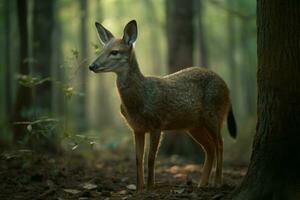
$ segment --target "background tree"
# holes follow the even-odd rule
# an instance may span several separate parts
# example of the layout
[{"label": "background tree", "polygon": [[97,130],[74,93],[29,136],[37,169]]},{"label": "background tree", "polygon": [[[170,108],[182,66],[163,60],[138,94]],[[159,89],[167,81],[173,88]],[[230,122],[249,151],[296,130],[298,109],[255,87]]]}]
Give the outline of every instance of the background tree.
[{"label": "background tree", "polygon": [[[255,100],[256,92],[256,86],[251,84],[255,82],[255,71],[253,66],[256,66],[255,41],[253,36],[256,31],[251,24],[255,23],[251,15],[248,16],[244,16],[240,18],[239,23],[240,27],[239,38],[241,60],[240,61],[240,72],[241,82],[243,86],[243,95],[242,99],[245,110],[246,115],[253,116],[255,112],[256,106]],[[239,10],[247,12],[247,10],[254,1],[240,1],[236,2],[238,6]]]},{"label": "background tree", "polygon": [[[32,103],[32,92],[30,88],[19,84],[17,87],[16,98],[12,118],[12,124],[14,134],[14,138],[15,142],[17,142],[22,139],[23,139],[25,135],[25,131],[23,127],[19,125],[13,125],[14,122],[24,121],[28,120],[29,115],[29,111],[31,107]],[[20,45],[19,54],[20,52],[20,58],[18,68],[18,73],[22,75],[29,75],[30,71],[29,64],[26,60],[29,54],[28,49],[28,38],[27,15],[28,15],[27,8],[27,1],[17,0],[17,9],[18,21]]]},{"label": "background tree", "polygon": [[[194,28],[193,24],[194,12],[193,4],[180,0],[167,0],[166,3],[167,36],[168,40],[168,69],[169,73],[173,73],[187,67],[193,66],[194,39]],[[162,147],[165,153],[170,154],[189,155],[190,149],[199,149],[198,145],[186,134],[177,134],[181,132],[175,131],[167,131],[172,133],[166,135]]]},{"label": "background tree", "polygon": [[87,109],[86,98],[88,97],[88,93],[87,86],[88,88],[87,77],[87,73],[88,69],[86,67],[88,64],[88,41],[87,27],[88,6],[88,2],[90,1],[84,0],[79,0],[80,6],[80,26],[79,30],[80,36],[80,64],[79,62],[80,72],[79,91],[85,95],[83,96],[78,96],[78,102],[76,106],[77,114],[77,119],[80,119],[78,123],[77,124],[79,131],[81,131],[85,130],[88,125],[87,122],[88,122],[87,117],[86,111]]},{"label": "background tree", "polygon": [[258,28],[257,37],[258,49],[257,47],[258,63],[258,115],[257,132],[254,139],[251,161],[248,172],[237,193],[235,199],[247,200],[264,199],[300,199],[300,170],[300,152],[298,147],[300,140],[300,109],[299,105],[300,99],[300,81],[299,77],[300,73],[300,64],[299,60],[300,48],[299,38],[300,34],[300,14],[299,10],[300,6],[300,1],[287,1],[283,4],[281,0],[257,0],[257,24]]},{"label": "background tree", "polygon": [[[63,63],[64,57],[62,43],[63,43],[62,36],[62,23],[60,19],[59,13],[61,5],[60,1],[55,1],[54,6],[55,13],[54,14],[54,26],[52,42],[52,47],[53,47],[51,72],[53,79],[53,80],[57,81],[62,84],[65,84],[65,72],[63,69]],[[64,115],[64,95],[61,88],[62,87],[57,87],[57,86],[53,88],[52,99],[52,112],[61,117]]]},{"label": "background tree", "polygon": [[162,54],[159,41],[157,38],[157,32],[159,32],[161,28],[161,26],[160,22],[157,18],[157,15],[154,2],[150,0],[145,0],[144,3],[144,5],[146,9],[146,14],[147,20],[150,26],[153,27],[158,27],[156,28],[151,28],[150,30],[151,32],[150,33],[149,40],[151,41],[150,45],[152,60],[151,58],[153,69],[154,67],[153,72],[156,76],[157,75],[161,74],[162,70],[162,57],[161,59]]},{"label": "background tree", "polygon": [[[33,67],[34,74],[42,78],[49,78],[51,75],[52,44],[52,39],[54,27],[54,1],[46,1],[34,0],[33,17],[33,56],[34,60]],[[36,87],[34,92],[35,110],[38,118],[43,115],[48,114],[52,111],[52,99],[53,85],[51,81],[46,81]]]},{"label": "background tree", "polygon": [[199,43],[199,58],[200,62],[199,62],[201,67],[207,67],[208,69],[209,65],[208,55],[207,40],[206,33],[204,23],[204,9],[203,0],[194,0],[194,3],[195,13],[197,17],[197,21],[196,19],[197,25],[198,31],[197,31]]},{"label": "background tree", "polygon": [[5,111],[6,113],[10,113],[11,111],[12,97],[12,93],[11,74],[12,74],[10,58],[10,52],[11,30],[10,11],[12,10],[11,7],[11,1],[9,0],[5,0],[4,4],[5,20],[5,45],[4,57],[5,61],[5,105],[6,109]]}]

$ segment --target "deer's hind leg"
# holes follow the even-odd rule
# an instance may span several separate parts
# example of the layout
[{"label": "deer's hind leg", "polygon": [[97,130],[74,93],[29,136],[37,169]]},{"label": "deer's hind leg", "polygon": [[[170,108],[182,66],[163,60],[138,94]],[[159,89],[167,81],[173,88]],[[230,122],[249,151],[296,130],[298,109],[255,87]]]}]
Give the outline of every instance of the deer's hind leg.
[{"label": "deer's hind leg", "polygon": [[222,137],[220,132],[220,128],[221,126],[217,119],[218,118],[212,118],[210,122],[212,123],[207,123],[207,128],[211,134],[210,136],[211,136],[215,144],[216,152],[216,171],[214,179],[214,186],[221,186],[222,184],[222,177],[223,159],[223,142]]},{"label": "deer's hind leg", "polygon": [[217,139],[217,152],[216,169],[216,175],[214,181],[214,185],[218,187],[222,185],[222,176],[223,160],[223,141],[221,135],[219,135]]},{"label": "deer's hind leg", "polygon": [[196,142],[200,144],[205,152],[205,158],[202,176],[201,180],[199,185],[200,187],[207,186],[209,182],[209,180],[213,166],[214,160],[215,160],[216,150],[216,145],[208,130],[204,127],[199,128],[195,129],[189,131],[192,137]]}]

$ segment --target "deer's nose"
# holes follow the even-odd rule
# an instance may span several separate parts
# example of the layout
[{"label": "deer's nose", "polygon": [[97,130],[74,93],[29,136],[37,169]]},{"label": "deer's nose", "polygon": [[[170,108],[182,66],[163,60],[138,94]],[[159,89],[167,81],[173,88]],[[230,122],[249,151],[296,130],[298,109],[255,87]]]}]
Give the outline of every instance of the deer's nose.
[{"label": "deer's nose", "polygon": [[89,65],[89,69],[92,71],[96,69],[98,66],[97,64],[93,63]]}]

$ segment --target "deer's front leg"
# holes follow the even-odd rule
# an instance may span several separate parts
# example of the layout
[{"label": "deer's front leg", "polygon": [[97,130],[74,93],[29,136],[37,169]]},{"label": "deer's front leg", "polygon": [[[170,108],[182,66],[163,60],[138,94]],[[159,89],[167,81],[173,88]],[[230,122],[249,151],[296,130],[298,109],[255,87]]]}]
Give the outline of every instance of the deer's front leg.
[{"label": "deer's front leg", "polygon": [[135,137],[136,155],[137,176],[137,192],[139,192],[143,190],[144,184],[144,149],[145,137],[145,133],[141,132],[134,132]]},{"label": "deer's front leg", "polygon": [[150,188],[154,186],[155,180],[155,159],[157,154],[158,148],[160,142],[160,138],[161,134],[160,130],[156,130],[158,131],[154,131],[150,132],[150,145],[148,159],[148,176],[147,187]]}]

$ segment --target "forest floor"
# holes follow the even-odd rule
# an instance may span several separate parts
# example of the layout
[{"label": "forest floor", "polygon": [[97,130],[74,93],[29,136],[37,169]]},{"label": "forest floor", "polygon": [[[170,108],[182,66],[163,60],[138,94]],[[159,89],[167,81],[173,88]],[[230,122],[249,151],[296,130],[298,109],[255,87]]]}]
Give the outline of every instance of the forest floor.
[{"label": "forest floor", "polygon": [[179,200],[198,199],[209,200],[230,199],[230,195],[246,173],[246,166],[225,166],[223,171],[224,183],[222,187],[218,188],[211,187],[201,188],[197,188],[197,182],[201,176],[201,169],[202,165],[187,162],[175,156],[167,159],[158,158],[156,165],[156,186],[153,190],[144,192],[137,194],[135,191],[135,161],[129,157],[106,159],[101,159],[99,154],[99,159],[86,159],[80,156],[62,156],[36,155],[27,150],[20,151],[2,152],[0,159],[0,200],[35,199],[50,199],[61,200],[70,199],[85,200],[89,199],[118,200],[155,200],[166,199]]}]

